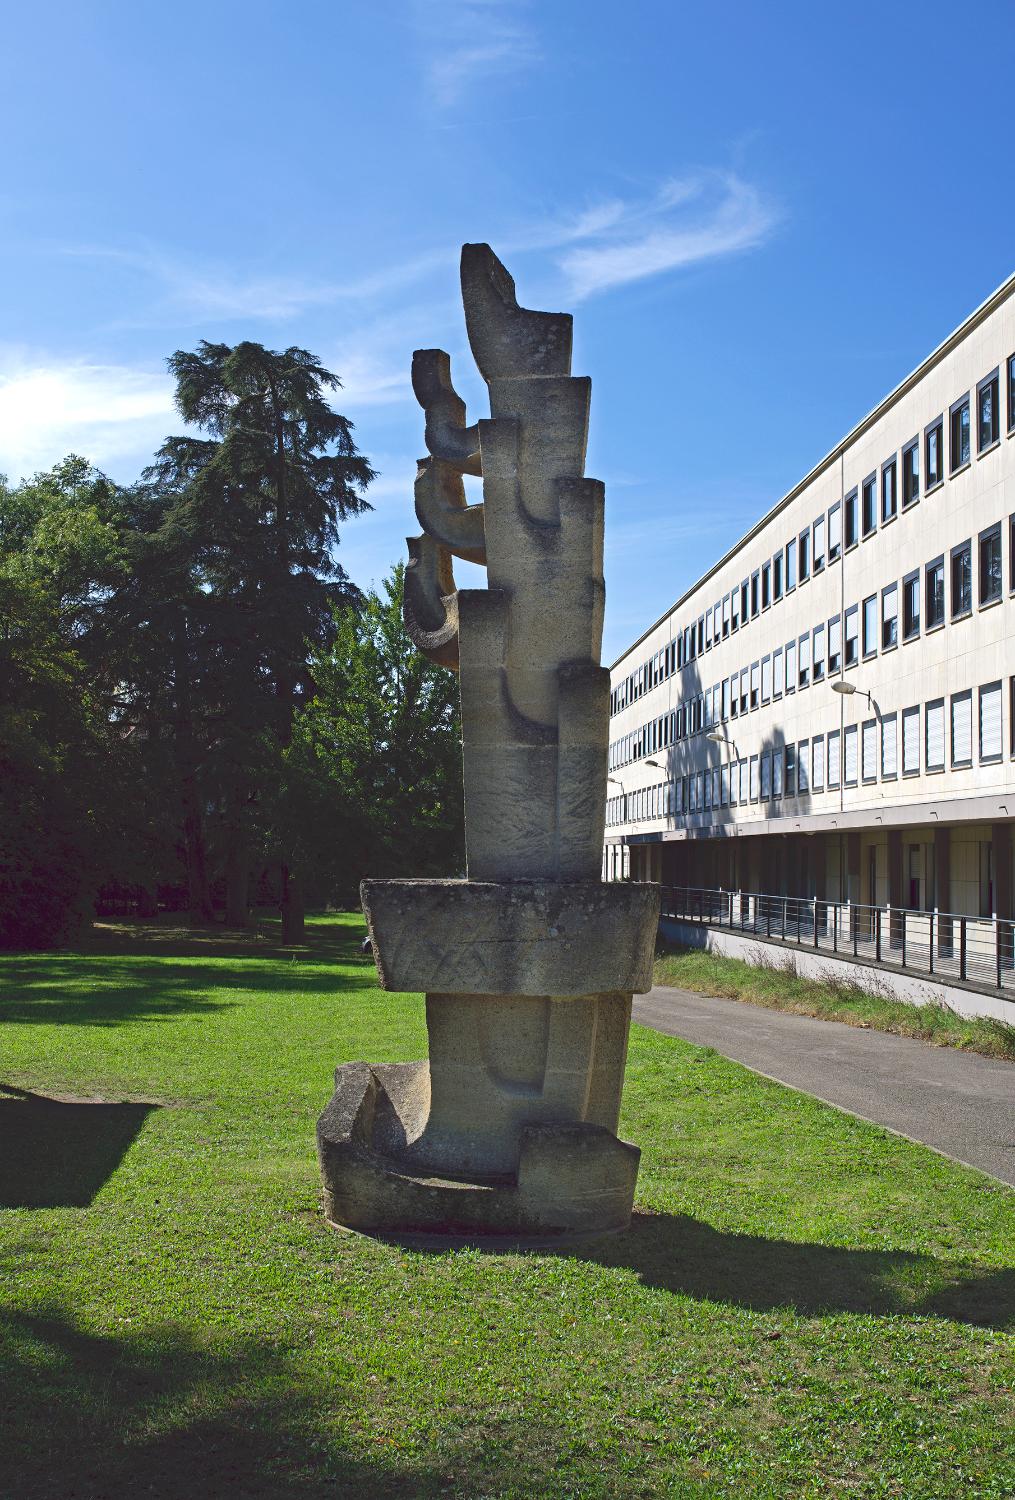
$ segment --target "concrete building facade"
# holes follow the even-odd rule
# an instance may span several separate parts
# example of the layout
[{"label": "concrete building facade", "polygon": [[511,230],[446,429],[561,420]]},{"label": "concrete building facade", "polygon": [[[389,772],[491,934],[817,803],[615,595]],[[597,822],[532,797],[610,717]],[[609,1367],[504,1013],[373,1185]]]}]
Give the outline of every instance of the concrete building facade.
[{"label": "concrete building facade", "polygon": [[1015,915],[1015,282],[1012,276],[613,664],[604,877],[652,879],[671,887],[737,891],[989,918]]}]

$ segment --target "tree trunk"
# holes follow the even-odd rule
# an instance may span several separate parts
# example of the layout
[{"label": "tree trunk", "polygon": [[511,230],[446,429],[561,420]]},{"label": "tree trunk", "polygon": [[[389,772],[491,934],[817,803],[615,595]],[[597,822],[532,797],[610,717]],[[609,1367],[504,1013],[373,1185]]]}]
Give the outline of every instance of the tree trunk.
[{"label": "tree trunk", "polygon": [[188,885],[189,911],[192,920],[203,923],[212,922],[213,914],[208,879],[203,826],[200,810],[196,800],[193,778],[184,776],[182,790],[184,809],[183,827]]},{"label": "tree trunk", "polygon": [[139,888],[138,901],[138,916],[143,919],[149,919],[157,915],[158,907],[156,890],[152,886],[143,885]]},{"label": "tree trunk", "polygon": [[231,927],[246,927],[248,919],[248,900],[250,853],[246,844],[237,833],[230,839],[227,857],[225,924]]},{"label": "tree trunk", "polygon": [[283,863],[281,871],[281,893],[282,943],[288,945],[301,943],[304,939],[305,931],[303,892],[298,879],[292,872],[287,864]]}]

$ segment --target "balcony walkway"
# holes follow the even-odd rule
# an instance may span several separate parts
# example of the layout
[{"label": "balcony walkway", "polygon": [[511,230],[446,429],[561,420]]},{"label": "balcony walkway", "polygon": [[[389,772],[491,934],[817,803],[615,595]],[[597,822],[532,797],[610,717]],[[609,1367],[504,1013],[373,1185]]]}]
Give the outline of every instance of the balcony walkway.
[{"label": "balcony walkway", "polygon": [[736,1001],[709,997],[676,988],[658,987],[634,1000],[635,1021],[700,1046],[708,1046],[760,1074],[910,1138],[1015,1187],[1015,1064],[848,1025],[762,1009]]}]

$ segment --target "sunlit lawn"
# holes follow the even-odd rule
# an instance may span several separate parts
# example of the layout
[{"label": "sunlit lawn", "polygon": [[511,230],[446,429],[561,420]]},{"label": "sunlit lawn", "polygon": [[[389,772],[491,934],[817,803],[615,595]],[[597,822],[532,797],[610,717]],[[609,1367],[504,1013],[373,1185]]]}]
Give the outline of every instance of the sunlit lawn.
[{"label": "sunlit lawn", "polygon": [[2,1288],[0,1494],[13,1497],[394,1496],[875,1496],[1006,1497],[1015,1495],[1015,1194],[999,1184],[677,1040],[634,1029],[622,1132],[644,1148],[636,1222],[630,1233],[569,1254],[414,1253],[328,1230],[321,1220],[313,1128],[338,1061],[418,1058],[426,1050],[421,1000],[380,994],[359,948],[360,918],[319,919],[305,951],[281,951],[275,938],[195,940],[186,934],[100,935],[86,952],[0,959],[0,1284]]}]

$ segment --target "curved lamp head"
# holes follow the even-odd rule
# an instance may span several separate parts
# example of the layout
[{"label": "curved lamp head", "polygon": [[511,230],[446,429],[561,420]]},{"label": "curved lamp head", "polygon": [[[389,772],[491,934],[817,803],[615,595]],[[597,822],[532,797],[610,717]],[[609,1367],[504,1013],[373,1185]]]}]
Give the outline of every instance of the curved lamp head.
[{"label": "curved lamp head", "polygon": [[839,678],[831,684],[833,691],[844,696],[852,696],[858,691],[854,682],[841,678]]}]

